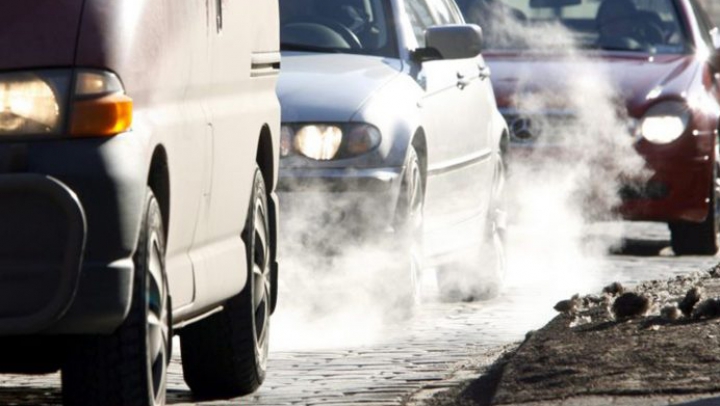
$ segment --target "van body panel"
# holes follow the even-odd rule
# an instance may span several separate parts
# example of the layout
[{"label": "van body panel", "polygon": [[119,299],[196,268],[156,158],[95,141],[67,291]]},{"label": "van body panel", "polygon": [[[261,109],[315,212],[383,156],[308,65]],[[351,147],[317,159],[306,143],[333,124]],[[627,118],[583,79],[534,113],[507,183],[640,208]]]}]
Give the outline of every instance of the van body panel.
[{"label": "van body panel", "polygon": [[75,46],[81,18],[83,0],[25,0],[4,2],[0,16],[0,70],[14,70],[41,67],[67,67],[72,65],[75,53]]}]

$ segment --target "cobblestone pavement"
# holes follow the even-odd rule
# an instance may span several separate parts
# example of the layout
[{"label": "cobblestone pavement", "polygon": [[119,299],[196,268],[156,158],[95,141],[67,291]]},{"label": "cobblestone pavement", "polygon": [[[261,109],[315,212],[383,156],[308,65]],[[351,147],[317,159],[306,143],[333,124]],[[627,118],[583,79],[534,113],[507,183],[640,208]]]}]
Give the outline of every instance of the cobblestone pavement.
[{"label": "cobblestone pavement", "polygon": [[[615,280],[628,284],[643,280],[665,278],[675,275],[709,268],[718,262],[718,258],[698,257],[674,257],[666,246],[668,237],[665,227],[653,225],[633,225],[629,231],[632,244],[620,254],[602,255],[566,247],[557,252],[540,244],[510,246],[511,269],[506,288],[500,297],[490,301],[475,303],[442,303],[435,298],[432,272],[423,279],[425,301],[412,317],[404,322],[379,321],[365,324],[362,311],[340,316],[350,320],[331,319],[330,326],[308,323],[302,328],[304,321],[282,316],[283,308],[279,310],[273,326],[274,339],[270,359],[268,376],[262,388],[255,394],[231,401],[195,402],[183,382],[179,354],[174,357],[170,370],[168,404],[173,405],[388,405],[419,404],[427,396],[458,381],[473,377],[477,368],[492,361],[501,347],[522,339],[526,332],[544,325],[553,315],[552,304],[576,292],[590,293]],[[60,405],[59,374],[38,377],[0,375],[0,405]]]}]

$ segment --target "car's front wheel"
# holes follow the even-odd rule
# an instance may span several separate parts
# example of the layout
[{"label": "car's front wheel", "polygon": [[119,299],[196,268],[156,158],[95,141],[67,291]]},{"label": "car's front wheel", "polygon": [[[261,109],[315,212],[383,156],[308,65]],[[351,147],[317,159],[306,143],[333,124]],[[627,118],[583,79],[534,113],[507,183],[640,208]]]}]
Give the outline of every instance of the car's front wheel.
[{"label": "car's front wheel", "polygon": [[147,190],[146,208],[136,252],[133,258],[135,267],[131,309],[124,322],[112,335],[75,338],[70,346],[68,355],[62,370],[63,400],[65,405],[157,406],[165,404],[167,366],[171,355],[171,320],[169,296],[165,272],[165,248],[163,222],[159,206],[152,192]]},{"label": "car's front wheel", "polygon": [[256,167],[251,198],[243,238],[247,250],[248,278],[244,290],[226,303],[222,311],[185,328],[180,334],[184,376],[186,383],[197,396],[205,398],[225,398],[243,395],[254,392],[264,381],[266,371],[269,345],[269,332],[273,282],[271,272],[271,237],[266,189],[260,169]]},{"label": "car's front wheel", "polygon": [[396,305],[401,309],[400,314],[409,315],[413,307],[419,304],[421,294],[420,281],[423,253],[424,196],[424,189],[423,178],[418,155],[414,148],[409,147],[404,176],[401,185],[394,226],[395,230],[394,237],[396,243],[392,245],[400,253],[393,273],[396,296]]}]

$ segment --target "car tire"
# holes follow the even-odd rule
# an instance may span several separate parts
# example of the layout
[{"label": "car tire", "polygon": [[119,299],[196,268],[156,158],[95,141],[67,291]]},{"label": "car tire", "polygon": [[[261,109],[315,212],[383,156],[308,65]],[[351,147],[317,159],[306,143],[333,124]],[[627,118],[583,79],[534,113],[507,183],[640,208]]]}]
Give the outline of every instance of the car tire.
[{"label": "car tire", "polygon": [[248,280],[243,291],[229,300],[220,312],[187,327],[180,332],[184,379],[196,396],[207,399],[228,398],[252,393],[263,383],[266,373],[269,343],[269,325],[272,301],[271,296],[273,282],[271,274],[271,247],[267,196],[262,174],[256,165],[252,193],[243,238],[245,242],[248,265]]},{"label": "car tire", "polygon": [[492,200],[486,224],[486,228],[479,247],[473,249],[459,260],[450,262],[438,267],[436,275],[439,294],[441,300],[447,302],[487,300],[496,297],[500,292],[505,278],[507,266],[505,246],[506,242],[507,224],[506,203],[504,191],[506,168],[502,159],[498,157]]},{"label": "car tire", "polygon": [[423,248],[424,200],[424,187],[422,171],[416,150],[411,146],[407,153],[406,167],[403,177],[394,222],[395,233],[392,237],[396,240],[393,245],[397,251],[402,253],[393,274],[395,280],[392,284],[396,293],[396,306],[404,318],[411,315],[414,307],[418,305],[421,299],[420,278],[422,268]]},{"label": "car tire", "polygon": [[133,257],[135,269],[133,281],[132,304],[128,315],[122,324],[111,336],[83,336],[73,340],[62,369],[63,405],[159,406],[165,404],[167,371],[171,355],[171,308],[165,269],[165,248],[163,220],[158,203],[152,192],[147,190],[145,212],[140,231],[137,249]]},{"label": "car tire", "polygon": [[671,233],[671,243],[674,253],[679,256],[684,255],[706,255],[711,256],[716,254],[719,248],[718,235],[720,232],[720,180],[719,171],[716,163],[710,195],[710,205],[707,217],[702,223],[690,223],[684,222],[672,223],[669,225]]}]

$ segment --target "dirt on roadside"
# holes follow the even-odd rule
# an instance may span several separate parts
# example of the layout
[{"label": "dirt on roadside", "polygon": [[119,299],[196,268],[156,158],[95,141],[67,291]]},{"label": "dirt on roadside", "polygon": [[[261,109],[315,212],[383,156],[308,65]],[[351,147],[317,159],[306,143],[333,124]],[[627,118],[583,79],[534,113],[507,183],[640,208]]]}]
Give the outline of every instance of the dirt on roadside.
[{"label": "dirt on roadside", "polygon": [[[720,280],[720,267],[708,271],[685,275],[665,281],[646,282],[632,288],[631,292],[648,300],[646,309],[641,302],[637,310],[641,315],[620,321],[613,310],[620,311],[614,303],[621,294],[599,294],[568,300],[560,307],[566,310],[541,329],[533,333],[514,351],[507,354],[478,379],[461,388],[436,396],[429,405],[502,405],[557,400],[583,396],[640,396],[720,393],[720,298]],[[700,300],[693,307],[695,311],[684,315],[677,308],[691,288],[696,288],[701,294]]]}]

